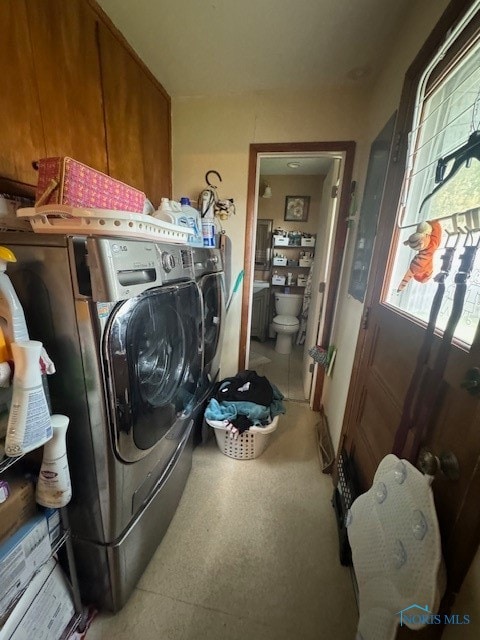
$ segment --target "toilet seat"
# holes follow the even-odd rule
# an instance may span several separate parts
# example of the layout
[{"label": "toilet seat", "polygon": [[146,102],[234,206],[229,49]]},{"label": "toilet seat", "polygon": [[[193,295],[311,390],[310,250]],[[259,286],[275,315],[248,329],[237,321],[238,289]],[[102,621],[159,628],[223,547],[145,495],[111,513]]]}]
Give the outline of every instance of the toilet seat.
[{"label": "toilet seat", "polygon": [[282,315],[278,315],[273,318],[273,323],[282,326],[294,328],[292,327],[299,327],[300,324],[299,319],[293,316]]}]

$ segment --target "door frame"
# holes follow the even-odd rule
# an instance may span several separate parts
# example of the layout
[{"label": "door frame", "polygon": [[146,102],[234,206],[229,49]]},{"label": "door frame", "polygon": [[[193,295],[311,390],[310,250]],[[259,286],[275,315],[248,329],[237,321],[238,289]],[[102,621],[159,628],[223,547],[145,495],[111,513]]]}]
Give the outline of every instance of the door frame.
[{"label": "door frame", "polygon": [[[352,141],[325,142],[263,143],[250,145],[248,179],[244,260],[244,275],[242,295],[241,324],[238,366],[240,371],[246,368],[247,361],[247,340],[249,333],[249,308],[251,304],[252,287],[251,283],[254,266],[255,224],[255,214],[258,156],[264,153],[277,154],[300,153],[343,153],[343,173],[334,241],[333,256],[330,277],[332,283],[325,303],[325,324],[322,336],[322,344],[328,344],[332,329],[336,301],[339,287],[343,255],[348,228],[348,217],[352,193],[352,177],[356,143]],[[316,379],[312,407],[316,411],[320,410],[324,376],[323,368],[320,368]]]}]

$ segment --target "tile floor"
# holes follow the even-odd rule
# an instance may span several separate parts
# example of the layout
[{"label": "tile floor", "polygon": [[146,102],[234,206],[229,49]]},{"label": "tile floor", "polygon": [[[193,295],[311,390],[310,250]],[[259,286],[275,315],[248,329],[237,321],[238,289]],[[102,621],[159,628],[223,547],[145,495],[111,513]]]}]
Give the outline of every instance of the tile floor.
[{"label": "tile floor", "polygon": [[270,362],[256,366],[250,367],[256,370],[259,375],[265,376],[278,387],[286,399],[298,401],[305,401],[303,385],[303,358],[304,346],[295,345],[292,350],[291,354],[287,355],[277,354],[274,349],[275,340],[268,339],[263,343],[253,338],[250,343],[250,359],[255,365],[255,360],[262,357],[268,358]]},{"label": "tile floor", "polygon": [[357,609],[349,570],[341,566],[338,560],[337,534],[334,515],[330,502],[332,491],[331,477],[321,474],[316,446],[315,427],[317,416],[304,403],[286,402],[287,411],[264,454],[256,460],[241,461],[228,458],[219,451],[214,440],[194,450],[193,467],[182,500],[166,535],[128,603],[117,615],[101,614],[94,621],[87,635],[87,640],[189,640],[316,640],[326,639],[349,640],[355,636]]}]

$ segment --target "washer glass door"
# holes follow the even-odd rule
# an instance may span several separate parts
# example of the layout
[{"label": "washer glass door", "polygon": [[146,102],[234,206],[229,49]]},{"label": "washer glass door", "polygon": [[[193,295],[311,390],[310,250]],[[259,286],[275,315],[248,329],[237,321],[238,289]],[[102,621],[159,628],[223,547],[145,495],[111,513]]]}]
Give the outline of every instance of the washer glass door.
[{"label": "washer glass door", "polygon": [[117,454],[125,461],[134,461],[143,457],[160,442],[166,456],[173,454],[189,427],[192,412],[197,402],[202,364],[201,299],[196,283],[190,282],[173,286],[153,289],[119,305],[112,315],[107,328],[105,341],[107,366],[112,389],[113,437]]},{"label": "washer glass door", "polygon": [[213,379],[217,376],[220,364],[220,359],[225,317],[225,306],[224,277],[223,273],[208,274],[202,278],[200,286],[202,291],[204,310],[204,350],[205,354],[204,359],[205,364],[204,367],[205,373]]}]

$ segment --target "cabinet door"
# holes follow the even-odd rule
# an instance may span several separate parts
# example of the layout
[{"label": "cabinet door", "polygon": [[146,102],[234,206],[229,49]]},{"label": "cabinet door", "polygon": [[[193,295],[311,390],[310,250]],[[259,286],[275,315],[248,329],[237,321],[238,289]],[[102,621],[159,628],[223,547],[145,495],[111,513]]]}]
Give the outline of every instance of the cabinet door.
[{"label": "cabinet door", "polygon": [[107,168],[102,104],[100,71],[96,39],[96,16],[84,0],[47,0],[35,1],[27,1],[27,12],[37,78],[41,110],[45,135],[47,156],[70,156],[105,173]]},{"label": "cabinet door", "polygon": [[170,112],[169,101],[154,84],[127,49],[123,46],[106,26],[99,24],[100,57],[104,92],[104,101],[109,170],[110,175],[145,191],[148,197],[157,205],[161,196],[170,196],[171,161],[170,156]]},{"label": "cabinet door", "polygon": [[0,176],[32,185],[37,183],[37,176],[32,167],[32,161],[45,154],[45,148],[36,82],[24,0],[1,0],[0,5],[0,74],[2,85],[0,93],[0,119],[2,126],[0,153]]},{"label": "cabinet door", "polygon": [[144,161],[144,169],[145,191],[153,203],[159,204],[161,197],[171,197],[171,150],[170,117],[170,101],[155,85],[146,75],[142,87],[143,104],[142,102],[143,115],[142,119],[143,125],[143,132],[142,149]]},{"label": "cabinet door", "polygon": [[260,292],[253,295],[252,302],[252,307],[251,324],[250,331],[251,337],[259,337],[261,328],[262,302],[261,292]]}]

